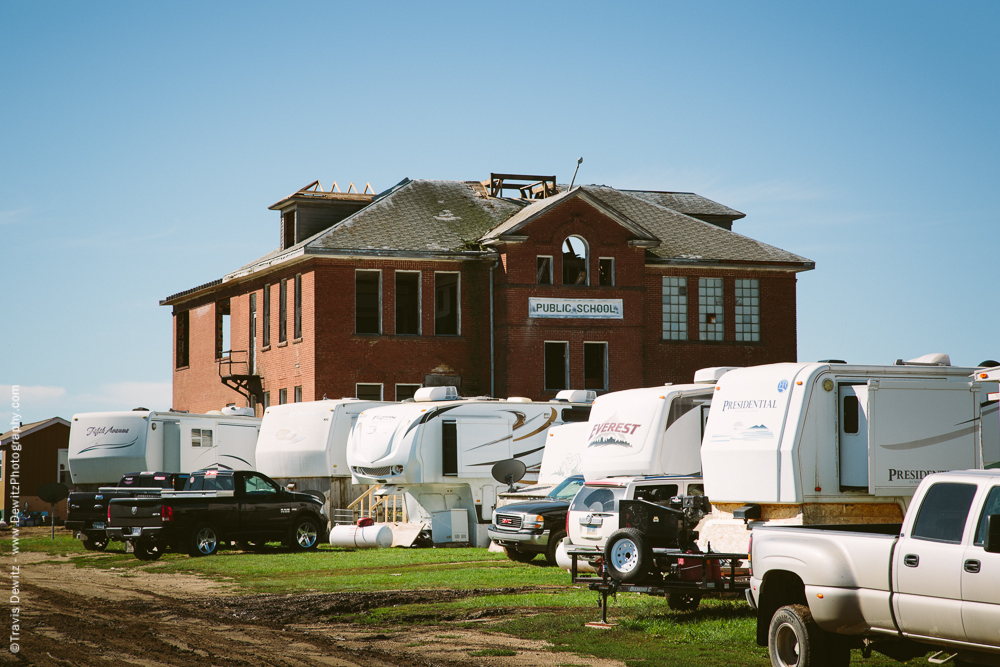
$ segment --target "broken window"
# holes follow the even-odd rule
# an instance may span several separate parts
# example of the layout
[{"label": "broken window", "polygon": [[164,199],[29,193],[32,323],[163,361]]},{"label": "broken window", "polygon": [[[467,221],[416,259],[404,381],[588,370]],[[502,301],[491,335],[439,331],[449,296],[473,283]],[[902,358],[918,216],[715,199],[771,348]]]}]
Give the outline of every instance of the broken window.
[{"label": "broken window", "polygon": [[756,342],[760,340],[759,297],[759,285],[757,280],[744,280],[735,280],[735,333],[737,341],[743,341]]},{"label": "broken window", "polygon": [[302,339],[302,274],[296,274],[294,281],[294,287],[295,293],[294,297],[293,334],[294,339]]},{"label": "broken window", "polygon": [[580,236],[570,236],[562,244],[563,277],[562,285],[589,285],[588,256],[587,244]]},{"label": "broken window", "polygon": [[423,385],[417,384],[395,384],[395,401],[401,401],[408,399],[413,398],[417,389],[418,389]]},{"label": "broken window", "polygon": [[281,217],[282,233],[282,249],[287,249],[295,244],[295,211],[288,211],[283,213]]},{"label": "broken window", "polygon": [[614,258],[599,258],[599,286],[612,286],[615,284],[614,275]]},{"label": "broken window", "polygon": [[720,341],[724,340],[723,305],[723,280],[719,278],[699,278],[699,331],[701,340],[711,340]]},{"label": "broken window", "polygon": [[356,334],[381,334],[380,315],[381,310],[380,297],[380,271],[360,270],[356,272]]},{"label": "broken window", "polygon": [[569,377],[568,350],[569,342],[544,342],[544,390],[563,390],[568,388]]},{"label": "broken window", "polygon": [[597,343],[584,343],[584,389],[607,390],[607,343],[599,342]]},{"label": "broken window", "polygon": [[405,272],[397,271],[395,275],[395,313],[396,317],[395,330],[396,335],[420,335],[420,272]]},{"label": "broken window", "polygon": [[279,286],[279,344],[286,342],[287,338],[287,279],[281,279]]},{"label": "broken window", "polygon": [[190,339],[189,322],[189,311],[185,310],[175,314],[175,327],[176,349],[175,368],[182,368],[189,366],[189,343]]},{"label": "broken window", "polygon": [[536,283],[542,285],[552,285],[552,256],[536,256]]},{"label": "broken window", "polygon": [[356,386],[356,398],[363,400],[367,400],[382,401],[382,388],[384,386],[380,383],[358,383]]},{"label": "broken window", "polygon": [[459,304],[460,273],[435,273],[435,335],[459,335],[460,331]]},{"label": "broken window", "polygon": [[686,278],[680,277],[663,276],[662,281],[662,339],[667,340],[687,340],[687,291]]}]

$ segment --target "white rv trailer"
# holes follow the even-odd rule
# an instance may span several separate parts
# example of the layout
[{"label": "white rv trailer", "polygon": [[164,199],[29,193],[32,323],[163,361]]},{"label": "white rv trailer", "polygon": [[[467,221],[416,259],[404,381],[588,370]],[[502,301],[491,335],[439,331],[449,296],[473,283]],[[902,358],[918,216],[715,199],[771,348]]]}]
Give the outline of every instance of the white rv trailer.
[{"label": "white rv trailer", "polygon": [[996,382],[979,382],[969,378],[975,369],[948,366],[947,355],[928,355],[912,361],[883,366],[823,362],[774,364],[732,371],[719,379],[701,449],[706,491],[715,509],[700,533],[718,551],[746,551],[749,535],[745,521],[754,520],[799,524],[862,523],[898,523],[919,480],[931,472],[995,466],[1000,459],[1000,432],[995,404],[985,404],[988,392],[996,392]]},{"label": "white rv trailer", "polygon": [[617,476],[656,475],[700,475],[702,468],[700,448],[704,428],[717,379],[732,371],[733,367],[715,367],[698,370],[692,384],[658,386],[613,392],[600,397],[594,402],[585,437],[586,448],[581,467],[585,480],[590,481]]},{"label": "white rv trailer", "polygon": [[271,406],[265,410],[257,443],[256,455],[257,469],[283,485],[294,484],[297,491],[315,490],[325,494],[326,516],[333,518],[335,510],[345,508],[368,488],[352,484],[351,473],[348,467],[346,451],[350,432],[360,413],[369,409],[394,404],[386,401],[369,401],[352,398],[335,400],[323,400]]},{"label": "white rv trailer", "polygon": [[210,414],[134,410],[132,411],[84,413],[74,415],[71,425],[68,460],[73,484],[81,489],[116,483],[126,473],[141,471],[189,472],[214,465],[243,470],[254,469],[256,441],[261,420],[250,416],[217,412]]},{"label": "white rv trailer", "polygon": [[588,422],[574,422],[550,428],[543,453],[537,484],[530,484],[509,492],[498,492],[498,507],[511,503],[544,498],[560,483],[568,477],[575,475],[582,475],[583,456],[586,450],[589,429]]},{"label": "white rv trailer", "polygon": [[[559,401],[533,402],[527,399],[459,399],[455,387],[427,387],[417,391],[412,402],[366,410],[359,417],[348,442],[347,459],[355,484],[383,484],[380,494],[404,496],[409,521],[431,526],[435,541],[466,541],[482,546],[490,545],[486,529],[497,501],[497,494],[508,488],[491,477],[492,466],[501,461],[518,458],[528,469],[524,481],[537,482],[549,429],[564,422],[586,420],[594,392],[574,391],[560,392]],[[454,525],[447,531],[446,521],[462,521],[461,513],[453,510],[464,510],[468,521],[466,531]]]}]

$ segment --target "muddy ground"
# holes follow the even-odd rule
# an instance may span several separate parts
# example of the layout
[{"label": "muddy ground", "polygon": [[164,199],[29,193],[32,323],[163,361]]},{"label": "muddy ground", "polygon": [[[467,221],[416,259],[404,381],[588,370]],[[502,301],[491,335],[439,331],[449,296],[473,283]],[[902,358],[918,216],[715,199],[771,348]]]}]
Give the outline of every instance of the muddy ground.
[{"label": "muddy ground", "polygon": [[[491,665],[502,667],[553,667],[564,664],[623,667],[619,662],[549,651],[546,644],[458,627],[471,621],[486,625],[520,611],[512,609],[471,610],[438,620],[438,625],[375,628],[330,620],[332,616],[361,613],[374,608],[421,602],[447,601],[469,596],[513,592],[505,589],[477,590],[386,591],[365,593],[288,595],[240,595],[230,586],[190,575],[154,573],[123,569],[102,570],[76,567],[69,559],[22,552],[21,557],[21,630],[18,654],[9,653],[6,640],[0,647],[0,664],[82,666],[98,665],[179,666],[233,665],[328,666],[351,667],[388,666],[405,667]],[[513,649],[517,654],[510,657],[474,657],[469,653],[486,649]],[[6,608],[0,620],[0,633],[6,634],[10,625]]]}]

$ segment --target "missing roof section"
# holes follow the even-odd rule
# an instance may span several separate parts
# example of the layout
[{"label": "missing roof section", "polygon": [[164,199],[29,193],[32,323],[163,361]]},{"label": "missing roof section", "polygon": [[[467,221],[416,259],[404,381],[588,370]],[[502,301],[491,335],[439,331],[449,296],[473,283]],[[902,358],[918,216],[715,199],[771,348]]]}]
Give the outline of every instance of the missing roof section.
[{"label": "missing roof section", "polygon": [[488,186],[490,197],[504,197],[504,191],[516,190],[519,194],[517,198],[538,200],[547,198],[558,193],[555,176],[548,176],[513,174],[505,174],[491,173],[489,181],[482,184]]}]

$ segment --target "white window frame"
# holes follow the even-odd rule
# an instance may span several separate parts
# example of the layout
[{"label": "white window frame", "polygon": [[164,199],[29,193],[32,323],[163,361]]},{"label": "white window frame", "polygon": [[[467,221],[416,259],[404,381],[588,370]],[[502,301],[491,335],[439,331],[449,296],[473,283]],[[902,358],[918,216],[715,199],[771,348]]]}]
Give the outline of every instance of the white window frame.
[{"label": "white window frame", "polygon": [[357,387],[364,386],[379,386],[379,398],[375,400],[384,400],[384,383],[360,382],[356,383],[355,392],[355,397],[358,397],[359,392]]},{"label": "white window frame", "polygon": [[[457,337],[462,335],[462,276],[461,271],[434,271],[434,311],[435,315],[434,336],[453,336]],[[437,287],[436,276],[440,274],[453,274],[457,276],[456,288],[456,334],[439,334],[437,331]]]},{"label": "white window frame", "polygon": [[611,282],[610,286],[616,286],[616,263],[614,257],[598,257],[598,286],[600,286],[600,262],[603,260],[609,260],[611,263]]},{"label": "white window frame", "polygon": [[[356,335],[382,335],[384,331],[383,322],[383,294],[382,273],[382,269],[355,269],[355,309],[354,313],[355,323],[354,331]],[[357,331],[357,310],[358,306],[357,297],[357,274],[361,272],[371,273],[373,272],[378,273],[378,330],[377,334],[368,333],[362,334]]]},{"label": "white window frame", "polygon": [[[584,246],[584,263],[586,274],[586,279],[584,285],[578,285],[575,283],[568,283],[568,285],[577,287],[590,286],[591,273],[590,268],[591,251],[589,243],[584,237],[576,234],[571,234],[565,238],[560,246],[560,254],[562,251],[562,245],[568,242],[572,238],[580,240]],[[565,268],[563,265],[563,280],[562,284],[567,285],[565,281]],[[563,262],[565,258],[561,255]]]},{"label": "white window frame", "polygon": [[[688,278],[684,276],[662,276],[661,298],[662,302],[662,340],[688,340],[688,315],[689,301]],[[668,288],[679,288],[683,286],[685,294],[668,294]],[[670,327],[674,324],[678,325],[676,329]],[[667,300],[676,298],[677,302]],[[670,318],[676,315],[676,320]]]},{"label": "white window frame", "polygon": [[[698,281],[699,327],[699,339],[703,341],[724,341],[724,282],[723,278],[700,277]],[[711,324],[707,321],[709,313],[717,316],[716,322]],[[715,299],[723,300],[721,304],[715,303]]]},{"label": "white window frame", "polygon": [[[536,255],[536,264],[535,268],[536,284],[549,286],[553,285],[554,275],[554,256],[550,255]],[[538,259],[548,259],[548,275],[549,283],[538,283]]]},{"label": "white window frame", "polygon": [[583,341],[584,351],[583,363],[584,373],[584,389],[588,389],[586,386],[586,350],[588,345],[599,345],[603,346],[603,383],[601,388],[597,388],[596,391],[607,391],[609,387],[609,345],[607,341]]},{"label": "white window frame", "polygon": [[[739,342],[760,342],[760,294],[759,281],[755,279],[735,279],[735,315],[734,319],[735,333],[735,340]],[[749,321],[744,320],[749,317]]]},{"label": "white window frame", "polygon": [[[569,341],[561,340],[545,340],[543,343],[543,391],[560,391],[564,389],[569,389],[570,385],[570,348]],[[550,344],[561,344],[565,346],[565,351],[564,386],[562,389],[556,388],[551,388],[547,386],[547,373],[546,346]]]},{"label": "white window frame", "polygon": [[397,316],[395,310],[393,314],[394,322],[394,331],[395,335],[418,336],[422,336],[422,271],[418,270],[394,270],[394,303],[398,296],[398,283],[397,276],[402,273],[417,274],[417,323],[418,325],[416,334],[400,334],[396,330],[397,322],[396,320]]},{"label": "white window frame", "polygon": [[423,387],[423,385],[418,383],[396,383],[394,386],[394,396],[396,401],[399,402],[399,387],[415,387],[418,389]]}]

